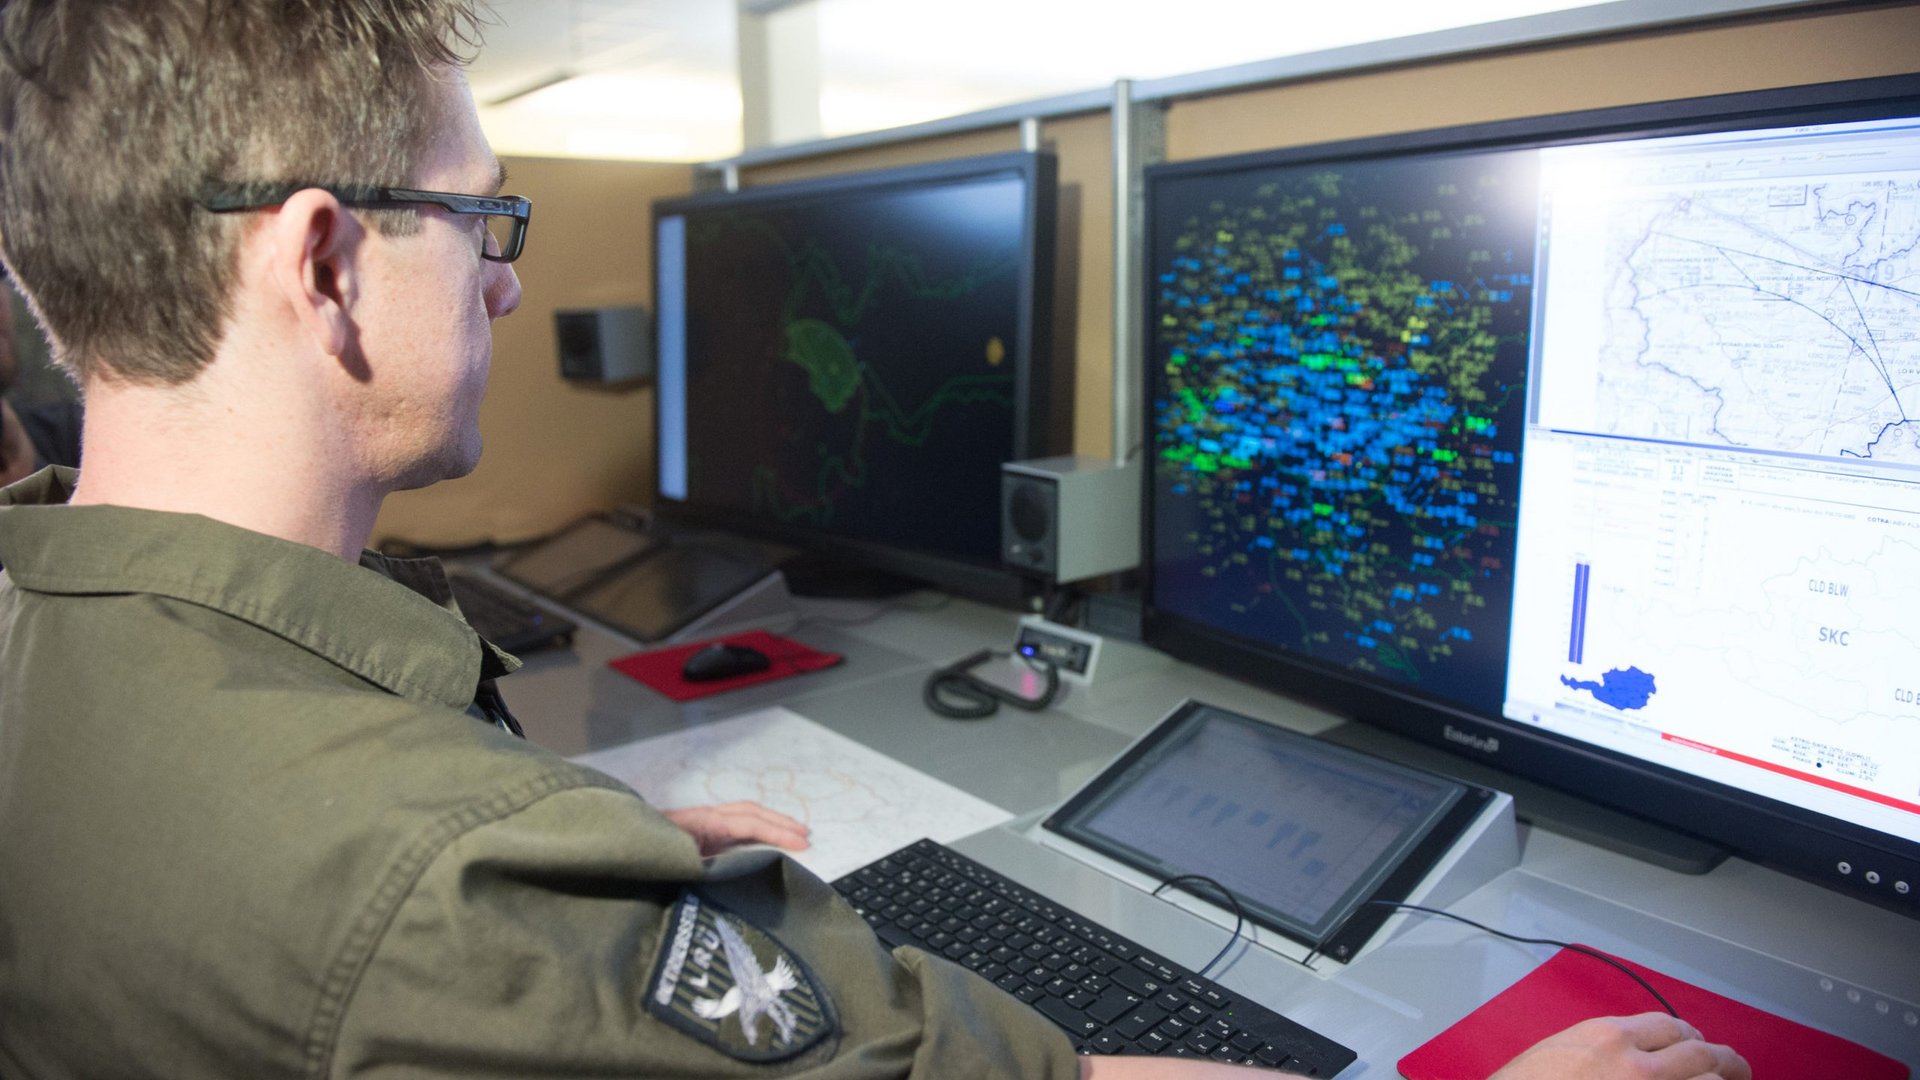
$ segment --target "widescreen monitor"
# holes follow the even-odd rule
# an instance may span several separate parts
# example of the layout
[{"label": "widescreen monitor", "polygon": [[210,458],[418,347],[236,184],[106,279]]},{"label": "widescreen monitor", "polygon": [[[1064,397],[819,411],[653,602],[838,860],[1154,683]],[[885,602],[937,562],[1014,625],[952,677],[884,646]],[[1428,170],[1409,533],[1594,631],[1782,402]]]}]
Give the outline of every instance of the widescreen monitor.
[{"label": "widescreen monitor", "polygon": [[1920,883],[1920,255],[1920,77],[1896,77],[1541,118],[1159,167],[1148,171],[1148,639],[1154,644],[1589,799],[1634,813],[1912,915]]},{"label": "widescreen monitor", "polygon": [[901,575],[976,596],[1015,599],[1020,584],[999,561],[999,469],[1003,462],[1045,452],[1056,171],[1050,154],[1014,153],[671,200],[655,206],[657,340],[657,509],[667,516],[783,542],[863,569]]}]

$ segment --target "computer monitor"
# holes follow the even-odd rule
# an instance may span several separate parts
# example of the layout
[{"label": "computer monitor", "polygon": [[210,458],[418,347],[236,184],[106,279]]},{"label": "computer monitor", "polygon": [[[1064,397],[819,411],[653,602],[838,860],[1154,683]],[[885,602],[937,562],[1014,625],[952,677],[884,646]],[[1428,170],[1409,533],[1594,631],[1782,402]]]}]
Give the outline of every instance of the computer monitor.
[{"label": "computer monitor", "polygon": [[969,595],[1011,601],[1019,597],[1020,581],[999,560],[1000,464],[1045,452],[1056,190],[1054,159],[1043,153],[1013,153],[664,201],[655,205],[658,463],[655,507],[666,517],[743,532],[839,560],[841,565],[913,578]]},{"label": "computer monitor", "polygon": [[1901,76],[1491,124],[1156,167],[1149,170],[1147,641],[1168,650],[1913,914],[1920,882],[1920,77]]}]

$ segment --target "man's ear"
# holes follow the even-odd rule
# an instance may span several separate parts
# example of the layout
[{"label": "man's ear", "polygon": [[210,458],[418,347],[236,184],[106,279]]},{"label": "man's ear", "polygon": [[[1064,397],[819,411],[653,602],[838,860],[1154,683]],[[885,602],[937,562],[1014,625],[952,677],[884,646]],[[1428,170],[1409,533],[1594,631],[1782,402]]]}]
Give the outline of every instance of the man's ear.
[{"label": "man's ear", "polygon": [[344,356],[354,336],[353,313],[360,285],[359,262],[363,249],[364,227],[331,193],[309,188],[295,194],[272,215],[268,224],[270,273],[281,295],[289,304],[298,323],[316,348],[328,356]]}]

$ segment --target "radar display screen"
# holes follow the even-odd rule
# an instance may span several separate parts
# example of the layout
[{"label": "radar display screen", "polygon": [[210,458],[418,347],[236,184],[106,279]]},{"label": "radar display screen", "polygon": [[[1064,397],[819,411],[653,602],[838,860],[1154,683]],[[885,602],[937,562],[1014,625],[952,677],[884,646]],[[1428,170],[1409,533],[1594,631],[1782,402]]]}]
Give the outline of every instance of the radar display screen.
[{"label": "radar display screen", "polygon": [[663,213],[658,222],[662,317],[660,491],[663,497],[732,512],[735,522],[758,522],[786,538],[829,536],[988,563],[998,562],[999,465],[1016,454],[1031,289],[1029,180],[1020,170],[1006,170],[938,182],[847,189],[792,198],[723,200]]},{"label": "radar display screen", "polygon": [[1340,669],[1386,680],[1495,715],[1503,694],[1533,281],[1536,165],[1526,154],[1484,153],[1277,166],[1163,178],[1153,187],[1149,338],[1154,604],[1167,612]]}]

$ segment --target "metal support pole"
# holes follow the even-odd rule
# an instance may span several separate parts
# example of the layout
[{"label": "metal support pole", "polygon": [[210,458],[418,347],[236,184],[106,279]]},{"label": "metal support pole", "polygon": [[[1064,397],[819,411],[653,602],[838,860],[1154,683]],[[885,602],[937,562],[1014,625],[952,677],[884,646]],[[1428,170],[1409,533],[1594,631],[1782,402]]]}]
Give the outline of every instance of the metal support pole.
[{"label": "metal support pole", "polygon": [[1019,133],[1021,150],[1028,153],[1036,153],[1041,149],[1040,118],[1033,116],[1022,118],[1019,124]]},{"label": "metal support pole", "polygon": [[1134,102],[1132,79],[1115,82],[1112,107],[1113,162],[1114,168],[1112,429],[1111,452],[1116,465],[1126,465],[1142,445],[1143,342],[1140,307],[1144,277],[1144,192],[1141,173],[1145,165],[1165,160],[1164,106],[1156,102]]},{"label": "metal support pole", "polygon": [[817,10],[812,0],[739,0],[736,10],[737,61],[742,100],[742,134],[746,150],[818,140],[821,130],[819,101],[821,80]]}]

